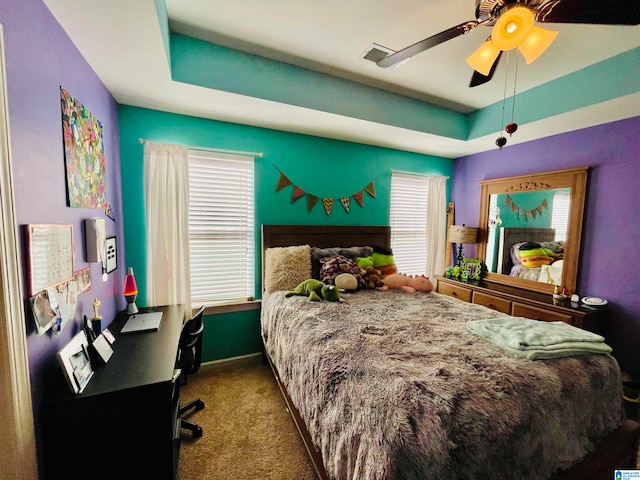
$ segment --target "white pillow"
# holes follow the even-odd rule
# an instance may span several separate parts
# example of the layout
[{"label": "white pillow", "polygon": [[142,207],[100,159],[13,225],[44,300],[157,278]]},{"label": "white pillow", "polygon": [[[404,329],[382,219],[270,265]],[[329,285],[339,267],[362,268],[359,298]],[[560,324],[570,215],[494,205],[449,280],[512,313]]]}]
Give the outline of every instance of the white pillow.
[{"label": "white pillow", "polygon": [[264,289],[266,293],[270,293],[281,290],[292,290],[300,283],[311,278],[311,250],[309,245],[300,245],[302,246],[280,247],[268,248],[265,253],[265,260]]}]

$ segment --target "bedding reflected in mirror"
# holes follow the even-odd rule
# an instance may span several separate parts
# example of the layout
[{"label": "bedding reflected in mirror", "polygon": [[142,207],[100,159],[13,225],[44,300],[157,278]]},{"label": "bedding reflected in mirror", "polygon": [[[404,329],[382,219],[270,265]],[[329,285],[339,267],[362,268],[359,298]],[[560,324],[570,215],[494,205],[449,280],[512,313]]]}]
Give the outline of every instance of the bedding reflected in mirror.
[{"label": "bedding reflected in mirror", "polygon": [[487,241],[485,259],[487,271],[527,280],[555,285],[562,285],[562,273],[565,245],[568,230],[571,192],[570,187],[544,190],[494,194],[489,195],[489,212],[487,224]]}]

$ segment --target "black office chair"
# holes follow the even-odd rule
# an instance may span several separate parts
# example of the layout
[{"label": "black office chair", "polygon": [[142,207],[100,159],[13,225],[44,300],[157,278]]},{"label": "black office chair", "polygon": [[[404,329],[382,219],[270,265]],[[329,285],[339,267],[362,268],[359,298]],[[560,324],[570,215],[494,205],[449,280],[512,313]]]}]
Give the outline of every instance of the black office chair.
[{"label": "black office chair", "polygon": [[[195,373],[199,370],[201,363],[202,339],[204,328],[203,315],[205,308],[203,305],[196,314],[184,324],[182,329],[176,363],[176,368],[180,369],[183,384],[186,384],[187,375]],[[203,401],[198,398],[179,407],[179,415],[181,418],[181,428],[187,429],[191,431],[194,438],[202,436],[202,428],[197,424],[181,417],[187,412],[194,408],[197,410],[203,409],[205,405]]]}]

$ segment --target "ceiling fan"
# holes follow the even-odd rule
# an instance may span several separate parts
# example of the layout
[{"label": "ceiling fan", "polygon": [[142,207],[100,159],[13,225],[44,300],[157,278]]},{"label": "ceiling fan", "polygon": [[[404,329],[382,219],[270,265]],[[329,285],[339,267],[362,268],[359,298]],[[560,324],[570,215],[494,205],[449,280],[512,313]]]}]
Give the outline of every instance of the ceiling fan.
[{"label": "ceiling fan", "polygon": [[476,0],[476,20],[467,21],[384,57],[376,62],[379,67],[387,68],[407,61],[417,54],[444,42],[468,33],[479,26],[493,26],[492,34],[487,40],[467,61],[475,70],[469,86],[473,87],[484,84],[492,78],[503,51],[518,47],[525,57],[528,64],[534,61],[553,41],[558,33],[533,26],[534,20],[541,23],[567,23],[613,25],[640,25],[640,0]]}]

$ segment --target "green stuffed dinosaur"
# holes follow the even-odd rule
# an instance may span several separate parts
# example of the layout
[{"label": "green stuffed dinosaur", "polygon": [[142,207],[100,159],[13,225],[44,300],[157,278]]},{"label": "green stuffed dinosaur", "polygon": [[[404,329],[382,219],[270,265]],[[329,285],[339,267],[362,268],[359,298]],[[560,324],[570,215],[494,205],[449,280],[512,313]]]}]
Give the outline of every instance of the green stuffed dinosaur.
[{"label": "green stuffed dinosaur", "polygon": [[327,285],[319,280],[313,279],[308,279],[299,284],[294,290],[285,292],[285,297],[290,297],[295,295],[300,296],[307,296],[310,301],[318,301],[322,300],[343,302],[345,300],[341,298],[339,290],[335,285]]}]

